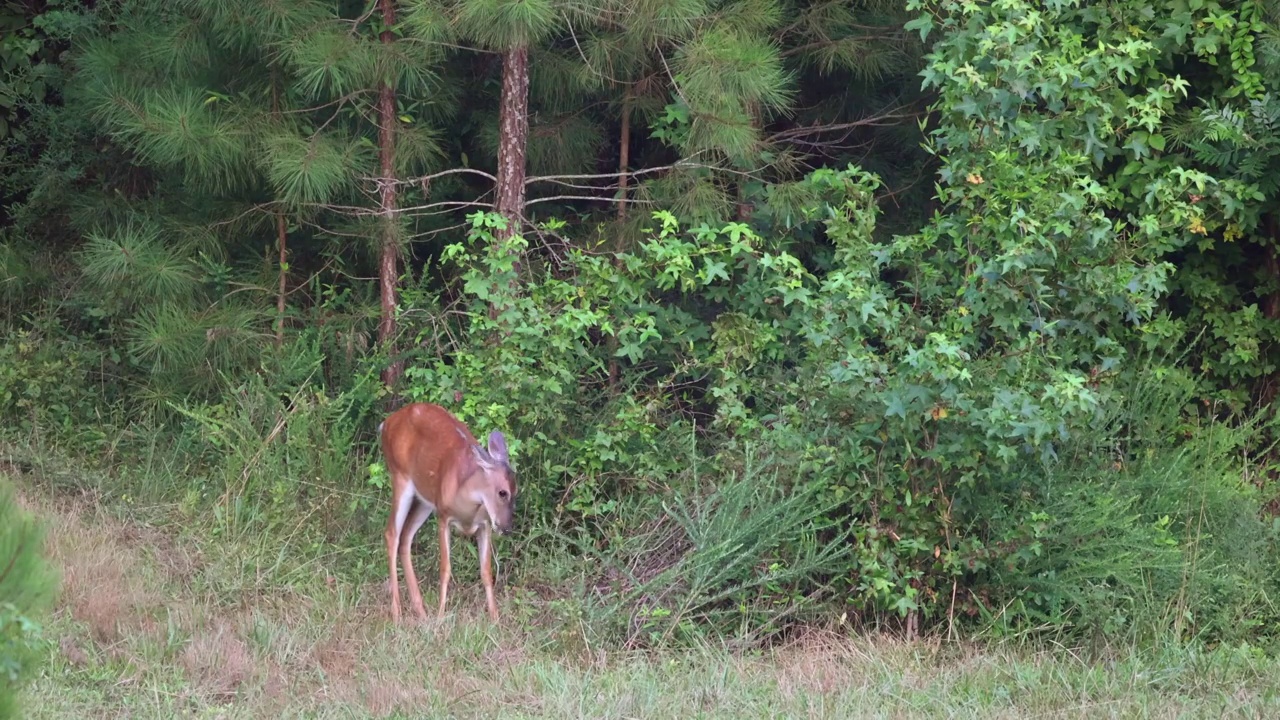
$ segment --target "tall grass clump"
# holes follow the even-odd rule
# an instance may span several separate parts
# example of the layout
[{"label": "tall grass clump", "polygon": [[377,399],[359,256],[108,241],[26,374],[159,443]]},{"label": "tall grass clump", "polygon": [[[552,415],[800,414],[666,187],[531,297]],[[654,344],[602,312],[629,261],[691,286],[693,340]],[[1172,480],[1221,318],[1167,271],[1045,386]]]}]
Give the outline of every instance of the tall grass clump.
[{"label": "tall grass clump", "polygon": [[1137,373],[1091,431],[1080,434],[1053,464],[1028,464],[1010,478],[1008,511],[990,520],[994,544],[1004,549],[1006,562],[992,564],[979,582],[991,596],[986,619],[997,632],[1050,633],[1103,642],[1200,641],[1214,643],[1262,642],[1275,639],[1272,629],[1280,618],[1280,571],[1273,560],[1280,545],[1276,524],[1263,510],[1265,486],[1249,455],[1265,425],[1259,417],[1228,421],[1200,416],[1192,407],[1194,384],[1186,373],[1151,368]]},{"label": "tall grass clump", "polygon": [[809,481],[793,482],[784,475],[786,468],[773,460],[747,457],[741,467],[712,469],[701,477],[691,471],[661,494],[628,498],[621,506],[599,547],[579,542],[577,549],[592,569],[582,604],[601,639],[633,647],[679,644],[714,637],[739,645],[751,646],[785,631],[799,621],[810,620],[833,600],[829,577],[848,566],[850,524],[832,520],[838,501],[823,492],[825,486]]}]

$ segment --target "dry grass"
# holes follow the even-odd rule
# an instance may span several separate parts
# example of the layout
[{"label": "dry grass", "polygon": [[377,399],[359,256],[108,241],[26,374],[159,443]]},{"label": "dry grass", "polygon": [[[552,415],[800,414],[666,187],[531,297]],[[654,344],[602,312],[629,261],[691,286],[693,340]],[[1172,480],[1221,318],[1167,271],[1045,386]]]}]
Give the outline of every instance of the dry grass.
[{"label": "dry grass", "polygon": [[219,618],[215,620],[212,627],[203,628],[195,633],[180,654],[180,664],[195,687],[218,702],[232,702],[245,682],[254,678],[259,667],[241,636],[240,629]]},{"label": "dry grass", "polygon": [[50,555],[62,572],[62,603],[76,619],[87,628],[89,639],[108,650],[116,647],[128,637],[156,631],[155,625],[147,614],[160,600],[144,580],[145,569],[138,553],[140,533],[138,529],[103,520],[88,526],[94,529],[87,537],[81,508],[69,505],[60,511],[41,513],[51,520],[48,534]]},{"label": "dry grass", "polygon": [[[1069,655],[902,641],[815,631],[769,653],[741,655],[710,647],[681,653],[649,655],[560,642],[567,628],[531,624],[526,618],[546,616],[542,608],[519,607],[507,593],[503,623],[491,627],[465,577],[446,621],[391,627],[385,618],[385,585],[354,586],[322,577],[264,591],[262,579],[210,577],[235,567],[235,546],[175,537],[110,518],[86,504],[27,500],[51,523],[51,555],[63,572],[64,592],[51,624],[54,656],[27,701],[33,718],[310,717],[496,717],[518,718],[783,717],[793,718],[1260,717],[1280,715],[1280,675],[1269,661],[1228,653],[1155,659],[1119,655],[1104,665],[1084,663]],[[213,588],[254,588],[237,594]]]}]

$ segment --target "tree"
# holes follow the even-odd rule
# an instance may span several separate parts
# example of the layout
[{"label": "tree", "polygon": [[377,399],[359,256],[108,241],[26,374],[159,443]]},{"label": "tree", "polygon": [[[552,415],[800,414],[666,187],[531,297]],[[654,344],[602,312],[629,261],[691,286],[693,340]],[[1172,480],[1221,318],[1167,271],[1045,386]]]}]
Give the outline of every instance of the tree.
[{"label": "tree", "polygon": [[457,20],[462,33],[483,48],[501,53],[502,61],[498,151],[494,208],[508,223],[507,233],[518,234],[524,219],[529,127],[528,107],[530,78],[529,58],[530,48],[553,34],[560,24],[560,8],[551,0],[461,0],[457,8]]},{"label": "tree", "polygon": [[[310,232],[298,232],[293,239],[317,248],[376,217],[379,237],[373,248],[381,276],[380,340],[392,351],[399,242],[396,177],[425,169],[438,152],[430,128],[408,127],[396,105],[396,86],[421,94],[432,84],[433,48],[428,44],[391,43],[385,26],[371,33],[370,17],[344,18],[318,1],[279,5],[248,2],[193,2],[180,9],[144,2],[133,6],[127,27],[93,42],[82,57],[81,89],[112,136],[184,191],[202,194],[209,201],[184,207],[164,204],[172,189],[156,184],[137,196],[128,222],[102,229],[86,257],[85,269],[106,285],[157,273],[157,264],[111,267],[129,241],[151,249],[187,285],[158,287],[145,308],[126,304],[125,311],[140,313],[134,321],[134,354],[158,368],[192,368],[206,363],[212,342],[232,337],[240,362],[256,362],[252,340],[258,311],[226,297],[200,300],[199,286],[209,280],[209,267],[200,278],[186,258],[213,257],[261,231],[273,233],[278,259],[276,291],[277,339],[283,334],[283,305],[288,271],[286,220],[291,217]],[[177,228],[196,235],[188,245],[171,241],[164,233]],[[393,357],[384,379],[394,387],[399,366]],[[394,7],[384,2],[379,20],[394,19]],[[130,241],[125,229],[153,228]],[[314,253],[303,253],[314,270],[322,267]],[[365,178],[377,178],[372,192],[364,191]]]},{"label": "tree", "polygon": [[[399,122],[396,110],[395,77],[384,77],[378,90],[379,166],[379,208],[383,226],[383,236],[380,250],[379,279],[381,314],[379,326],[379,341],[391,356],[395,356],[395,318],[399,277],[397,266],[397,256],[399,252],[397,205],[397,180],[395,162],[396,128]],[[379,0],[382,26],[379,38],[384,45],[388,45],[395,40],[393,28],[396,24],[395,6],[393,0]],[[403,371],[403,361],[393,359],[382,375],[384,383],[394,393]]]}]

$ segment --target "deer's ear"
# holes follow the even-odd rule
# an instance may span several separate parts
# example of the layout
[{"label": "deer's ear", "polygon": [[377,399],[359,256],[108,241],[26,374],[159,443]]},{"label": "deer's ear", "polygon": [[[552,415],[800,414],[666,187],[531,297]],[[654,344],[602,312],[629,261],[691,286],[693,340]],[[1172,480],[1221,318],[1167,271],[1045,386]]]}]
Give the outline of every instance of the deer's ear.
[{"label": "deer's ear", "polygon": [[508,462],[508,450],[504,435],[499,431],[495,430],[490,433],[488,440],[488,454],[495,460],[503,463]]},{"label": "deer's ear", "polygon": [[467,463],[472,473],[477,466],[487,469],[491,469],[495,468],[497,464],[487,451],[482,447],[476,444],[470,445],[469,462]]}]

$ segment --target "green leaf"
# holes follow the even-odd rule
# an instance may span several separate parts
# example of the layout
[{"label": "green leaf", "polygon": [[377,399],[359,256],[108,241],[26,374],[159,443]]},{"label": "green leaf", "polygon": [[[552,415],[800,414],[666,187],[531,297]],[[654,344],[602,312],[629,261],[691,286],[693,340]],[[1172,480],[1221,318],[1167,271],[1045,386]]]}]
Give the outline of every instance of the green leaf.
[{"label": "green leaf", "polygon": [[910,32],[919,32],[921,42],[926,40],[928,35],[934,27],[934,22],[932,17],[928,15],[922,15],[905,23],[904,29]]}]

